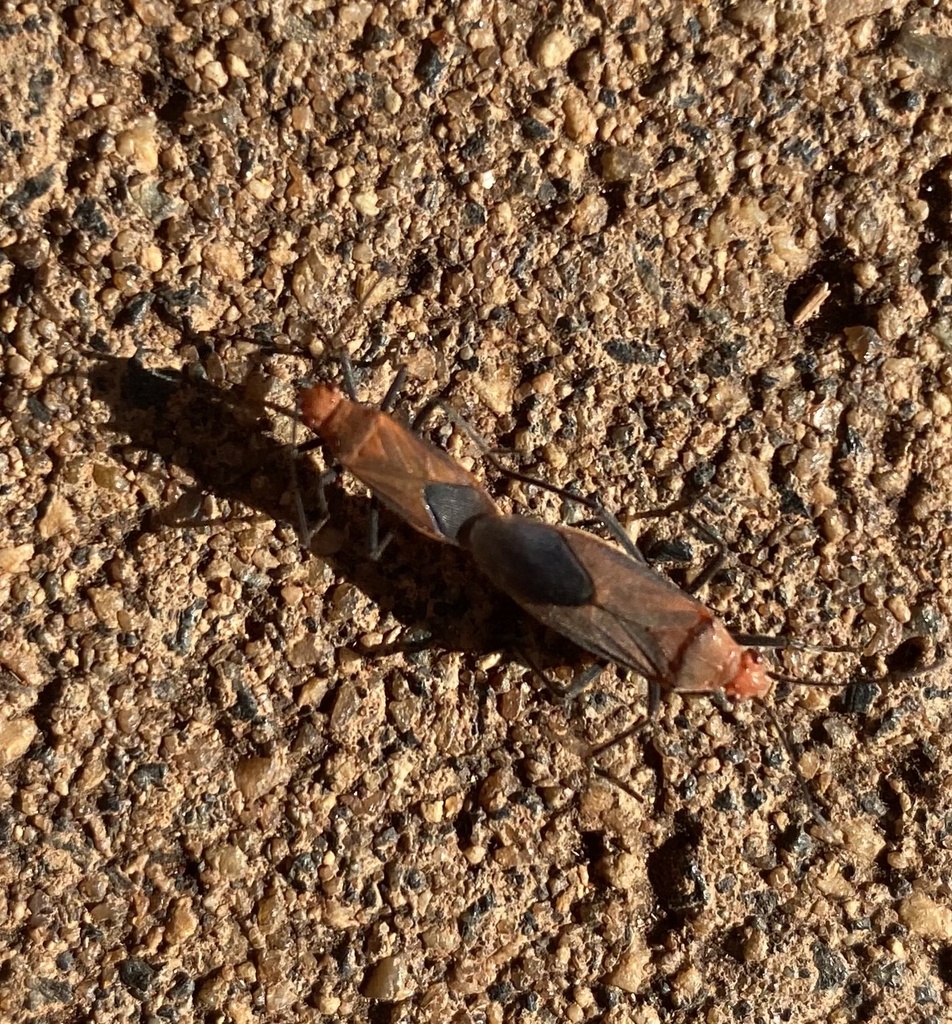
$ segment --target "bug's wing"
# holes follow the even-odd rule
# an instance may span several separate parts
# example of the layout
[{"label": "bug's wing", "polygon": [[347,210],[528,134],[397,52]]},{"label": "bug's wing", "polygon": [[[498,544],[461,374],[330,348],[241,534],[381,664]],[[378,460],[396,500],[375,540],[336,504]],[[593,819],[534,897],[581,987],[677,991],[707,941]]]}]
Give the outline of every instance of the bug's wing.
[{"label": "bug's wing", "polygon": [[476,478],[441,450],[418,436],[385,413],[370,407],[347,402],[321,432],[323,437],[333,428],[332,447],[345,468],[369,488],[383,504],[418,531],[434,539],[454,542],[462,524],[475,516],[499,512],[494,502]]},{"label": "bug's wing", "polygon": [[672,685],[672,668],[677,666],[682,649],[713,616],[699,603],[645,565],[591,534],[516,516],[503,516],[475,522],[466,540],[480,567],[490,579],[540,621],[592,653],[637,672],[665,686]]}]

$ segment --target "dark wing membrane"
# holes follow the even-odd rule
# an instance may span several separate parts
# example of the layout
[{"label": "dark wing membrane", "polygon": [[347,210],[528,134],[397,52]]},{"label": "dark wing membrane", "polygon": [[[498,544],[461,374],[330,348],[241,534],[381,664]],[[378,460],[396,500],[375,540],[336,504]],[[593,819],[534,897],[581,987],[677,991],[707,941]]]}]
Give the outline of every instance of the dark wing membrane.
[{"label": "dark wing membrane", "polygon": [[462,542],[472,553],[481,570],[502,590],[533,613],[536,606],[573,607],[588,606],[595,592],[595,583],[558,529],[541,521],[513,515],[500,515],[474,522]]},{"label": "dark wing membrane", "polygon": [[433,521],[440,532],[444,537],[456,543],[460,542],[460,533],[468,523],[477,518],[487,515],[495,515],[498,511],[488,494],[480,487],[462,484],[437,482],[426,484],[423,490],[423,497]]},{"label": "dark wing membrane", "polygon": [[617,617],[607,614],[599,607],[562,608],[542,605],[532,606],[525,605],[527,611],[548,627],[571,640],[583,649],[598,657],[640,674],[646,678],[663,682],[668,676],[661,650],[650,635],[629,628],[625,622]]}]

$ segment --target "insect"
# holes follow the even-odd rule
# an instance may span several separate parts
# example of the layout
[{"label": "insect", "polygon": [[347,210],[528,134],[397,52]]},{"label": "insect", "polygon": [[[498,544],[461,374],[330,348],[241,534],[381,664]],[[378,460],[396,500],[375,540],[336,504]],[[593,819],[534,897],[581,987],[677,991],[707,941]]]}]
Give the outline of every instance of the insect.
[{"label": "insect", "polygon": [[[542,623],[594,655],[643,675],[651,686],[653,707],[660,692],[721,693],[735,700],[763,696],[772,684],[757,652],[743,648],[703,604],[648,567],[631,543],[627,552],[587,532],[516,515],[503,515],[478,479],[442,451],[397,422],[387,410],[394,387],[380,408],[357,403],[329,385],[320,384],[301,393],[302,421],[317,434],[337,460],[368,487],[379,500],[426,537],[465,548],[488,579]],[[518,476],[491,457],[492,463],[511,475]]]},{"label": "insect", "polygon": [[382,406],[378,407],[358,403],[330,385],[320,384],[303,391],[300,397],[301,418],[307,427],[315,432],[336,460],[354,476],[367,486],[378,500],[420,533],[437,541],[458,545],[460,532],[465,524],[476,518],[499,516],[500,510],[478,479],[444,452],[395,420],[386,409],[401,379],[399,375]]},{"label": "insect", "polygon": [[734,700],[764,696],[772,684],[758,653],[740,646],[720,621],[703,604],[651,569],[640,559],[587,532],[514,515],[476,518],[465,525],[460,540],[484,574],[536,619],[596,656],[641,674],[653,688],[652,705],[658,692],[721,693]]}]

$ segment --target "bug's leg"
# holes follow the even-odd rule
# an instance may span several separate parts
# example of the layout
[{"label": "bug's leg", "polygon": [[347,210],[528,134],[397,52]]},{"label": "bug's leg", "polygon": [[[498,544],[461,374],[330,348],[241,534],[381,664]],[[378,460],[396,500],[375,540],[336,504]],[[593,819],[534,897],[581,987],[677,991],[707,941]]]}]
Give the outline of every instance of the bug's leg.
[{"label": "bug's leg", "polygon": [[648,690],[647,713],[648,719],[652,722],[656,722],[660,710],[662,694],[660,683],[656,680],[649,680],[648,685]]},{"label": "bug's leg", "polygon": [[[371,496],[368,523],[368,548],[371,561],[379,561],[393,537],[392,531],[388,531],[381,540],[379,518],[380,504],[376,497]],[[400,366],[386,394],[379,407],[381,411],[389,414],[393,409],[406,380],[408,367],[404,364]],[[358,402],[355,376],[351,359],[345,348],[341,349],[338,354],[346,394],[351,401]]]},{"label": "bug's leg", "polygon": [[[294,453],[291,457],[290,472],[291,488],[298,526],[298,534],[301,545],[306,550],[310,549],[315,530],[308,522],[298,480],[297,467],[298,454]],[[326,519],[321,522],[322,526]]]},{"label": "bug's leg", "polygon": [[398,368],[395,376],[384,398],[381,402],[379,407],[383,412],[390,413],[392,412],[400,393],[405,385],[408,372],[406,364],[401,364]]},{"label": "bug's leg", "polygon": [[522,655],[534,673],[544,682],[546,686],[561,703],[568,704],[592,684],[604,669],[604,665],[594,664],[579,672],[567,683],[560,683],[544,673],[538,666],[531,664],[529,659]]},{"label": "bug's leg", "polygon": [[891,670],[885,678],[892,682],[915,678],[919,676],[928,674],[948,663],[949,658],[943,654],[939,653],[929,665],[917,665],[902,669]]},{"label": "bug's leg", "polygon": [[316,524],[309,524],[307,518],[300,487],[298,466],[301,456],[320,447],[321,442],[318,438],[292,446],[289,474],[299,534],[303,546],[308,550],[314,536],[325,526],[329,518],[329,509],[326,494],[326,487],[338,479],[338,470],[334,468],[326,468],[321,471],[317,479],[318,520]]},{"label": "bug's leg", "polygon": [[655,683],[649,683],[648,704],[648,715],[642,720],[607,740],[590,748],[587,752],[586,759],[591,771],[641,802],[645,801],[645,795],[634,790],[630,784],[613,772],[601,766],[598,761],[606,752],[636,737],[642,740],[645,764],[654,770],[656,777],[655,792],[655,803],[662,801],[665,790],[664,753],[657,745],[655,728],[657,707],[660,703],[660,687]]},{"label": "bug's leg", "polygon": [[627,782],[597,765],[591,765],[591,770],[593,773],[619,789],[639,803],[645,804],[645,796],[637,791]]},{"label": "bug's leg", "polygon": [[393,538],[393,532],[388,530],[381,541],[379,519],[380,505],[376,498],[371,498],[368,520],[368,544],[370,561],[378,562]]},{"label": "bug's leg", "polygon": [[[379,519],[380,503],[374,496],[371,501],[368,525],[370,560],[379,561],[393,537],[392,531],[388,531],[381,541],[380,534]],[[403,364],[398,367],[397,372],[386,394],[379,407],[385,413],[391,413],[407,378],[407,366]]]},{"label": "bug's leg", "polygon": [[771,706],[761,698],[756,698],[768,719],[787,756],[791,768],[811,815],[821,830],[824,840],[832,844],[838,843],[825,812],[828,809],[813,791],[801,767],[793,742]]},{"label": "bug's leg", "polygon": [[751,634],[732,631],[731,635],[736,642],[742,646],[767,648],[783,650],[790,649],[817,654],[830,653],[862,654],[863,646],[843,645],[823,645],[781,636],[771,636],[759,634]]},{"label": "bug's leg", "polygon": [[532,674],[543,683],[548,692],[556,696],[556,698],[561,699],[565,687],[550,676],[544,671],[533,656],[525,649],[521,647],[514,647],[515,652],[522,660],[529,669]]},{"label": "bug's leg", "polygon": [[433,644],[432,634],[424,631],[423,635],[399,640],[389,643],[384,643],[360,649],[360,653],[370,658],[382,657],[400,653],[409,654],[418,653],[430,649]]},{"label": "bug's leg", "polygon": [[420,408],[411,423],[411,428],[416,432],[421,431],[425,423],[436,410],[442,411],[452,423],[457,426],[474,442],[481,452],[488,450],[488,444],[468,423],[455,409],[444,400],[443,396],[445,389],[432,397]]},{"label": "bug's leg", "polygon": [[[438,398],[427,405],[426,412],[431,412],[433,408],[439,407],[455,426],[462,430],[479,449],[482,455],[499,473],[508,478],[539,487],[589,509],[601,518],[613,533],[618,532],[618,540],[628,549],[634,545],[614,516],[598,500],[585,497],[531,475],[513,469],[506,465],[491,448],[489,444],[468,422],[462,415],[451,406]],[[636,552],[635,557],[641,558],[640,553]]]},{"label": "bug's leg", "polygon": [[694,594],[709,582],[723,566],[726,556],[727,545],[719,533],[703,522],[695,515],[689,512],[685,512],[685,517],[692,529],[715,549],[698,574],[684,589],[690,594]]},{"label": "bug's leg", "polygon": [[[372,562],[379,562],[388,545],[393,539],[393,531],[388,529],[382,541],[380,537],[380,502],[375,498],[371,498],[371,513],[367,523],[367,545],[370,549]],[[391,382],[384,399],[380,404],[381,413],[392,413],[393,409],[406,381],[406,364],[401,364],[397,369],[396,375]]]},{"label": "bug's leg", "polygon": [[589,750],[589,757],[594,758],[623,743],[628,739],[646,731],[653,731],[661,704],[661,688],[657,680],[648,680],[647,714],[645,718],[607,740],[595,746]]},{"label": "bug's leg", "polygon": [[327,485],[336,481],[338,473],[333,469],[326,469],[322,471],[317,480],[316,488],[317,492],[318,516],[316,522],[310,523],[305,509],[297,472],[297,461],[301,453],[297,450],[293,452],[290,466],[291,486],[301,543],[306,550],[310,549],[312,540],[323,528],[330,518],[326,492]]},{"label": "bug's leg", "polygon": [[348,352],[345,348],[341,348],[338,353],[338,360],[340,364],[345,393],[350,400],[356,402],[359,400],[357,394],[356,379],[354,374],[353,365]]},{"label": "bug's leg", "polygon": [[314,535],[322,529],[329,517],[325,488],[327,483],[336,478],[336,474],[333,470],[325,469],[318,478],[318,496],[319,518],[317,524],[309,524],[305,510],[299,480],[298,466],[300,457],[315,446],[311,443],[297,444],[298,422],[295,418],[292,428],[292,445],[290,455],[289,475],[298,526],[299,541],[306,550],[310,549]]}]

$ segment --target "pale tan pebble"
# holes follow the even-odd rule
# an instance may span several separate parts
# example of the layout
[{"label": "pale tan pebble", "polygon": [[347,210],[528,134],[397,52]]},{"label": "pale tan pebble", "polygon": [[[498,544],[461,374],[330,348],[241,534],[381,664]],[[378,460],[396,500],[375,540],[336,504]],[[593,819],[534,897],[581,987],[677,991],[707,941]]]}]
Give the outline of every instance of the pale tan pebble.
[{"label": "pale tan pebble", "polygon": [[568,226],[573,233],[581,237],[585,237],[596,234],[604,228],[607,222],[608,214],[608,202],[603,196],[594,194],[587,194],[580,199],[570,220]]},{"label": "pale tan pebble", "polygon": [[202,78],[205,84],[211,89],[215,91],[221,90],[228,84],[229,78],[225,68],[221,62],[217,60],[213,60],[206,64],[202,69]]},{"label": "pale tan pebble", "polygon": [[0,724],[0,766],[5,766],[17,760],[27,752],[38,732],[38,728],[32,718],[22,717]]},{"label": "pale tan pebble", "polygon": [[238,881],[246,877],[248,870],[248,863],[247,858],[241,849],[231,844],[224,844],[211,851],[206,858],[210,866],[226,881]]},{"label": "pale tan pebble", "polygon": [[117,154],[130,160],[139,172],[149,174],[156,170],[159,158],[158,143],[156,134],[157,122],[154,115],[148,115],[139,119],[129,128],[117,133],[115,142]]},{"label": "pale tan pebble", "polygon": [[641,990],[650,978],[651,954],[645,945],[639,943],[633,946],[623,954],[619,961],[606,978],[608,984],[630,994],[634,994]]},{"label": "pale tan pebble", "polygon": [[357,211],[364,216],[369,217],[375,217],[380,211],[378,195],[374,192],[367,191],[358,193],[352,195],[352,204]]},{"label": "pale tan pebble", "polygon": [[676,1007],[685,1007],[696,1002],[701,992],[703,985],[703,977],[700,971],[692,964],[679,971],[671,981],[672,996]]},{"label": "pale tan pebble", "polygon": [[572,41],[562,29],[553,29],[540,38],[533,48],[532,56],[536,63],[543,68],[551,70],[566,62],[576,50]]},{"label": "pale tan pebble", "polygon": [[584,93],[575,87],[567,91],[562,106],[566,133],[570,139],[582,146],[588,145],[596,139],[598,124],[595,114]]},{"label": "pale tan pebble", "polygon": [[923,938],[947,943],[952,940],[952,908],[937,902],[924,892],[914,892],[902,900],[899,907],[899,919],[912,933]]},{"label": "pale tan pebble", "polygon": [[625,890],[633,889],[645,880],[644,863],[644,858],[633,853],[624,850],[616,854],[605,857],[599,862],[598,867],[599,874],[607,884],[616,889]]},{"label": "pale tan pebble", "polygon": [[185,942],[195,934],[199,925],[199,920],[193,909],[191,900],[185,896],[174,901],[165,929],[164,936],[167,943],[174,946]]},{"label": "pale tan pebble", "polygon": [[859,860],[868,864],[872,864],[886,845],[885,839],[873,825],[860,819],[846,823],[842,829],[844,847]]},{"label": "pale tan pebble", "polygon": [[406,983],[406,967],[402,957],[392,955],[384,957],[373,965],[362,988],[362,994],[369,999],[381,1002],[398,1002],[406,999],[410,993]]},{"label": "pale tan pebble", "polygon": [[14,574],[26,572],[34,555],[35,546],[31,543],[17,545],[0,548],[0,572]]},{"label": "pale tan pebble", "polygon": [[229,76],[237,78],[249,78],[251,73],[246,63],[239,55],[232,53],[227,53],[225,60],[225,66]]},{"label": "pale tan pebble", "polygon": [[286,779],[287,769],[279,757],[252,757],[244,760],[238,764],[235,770],[235,779],[237,787],[248,802],[253,802],[279,786]]}]

